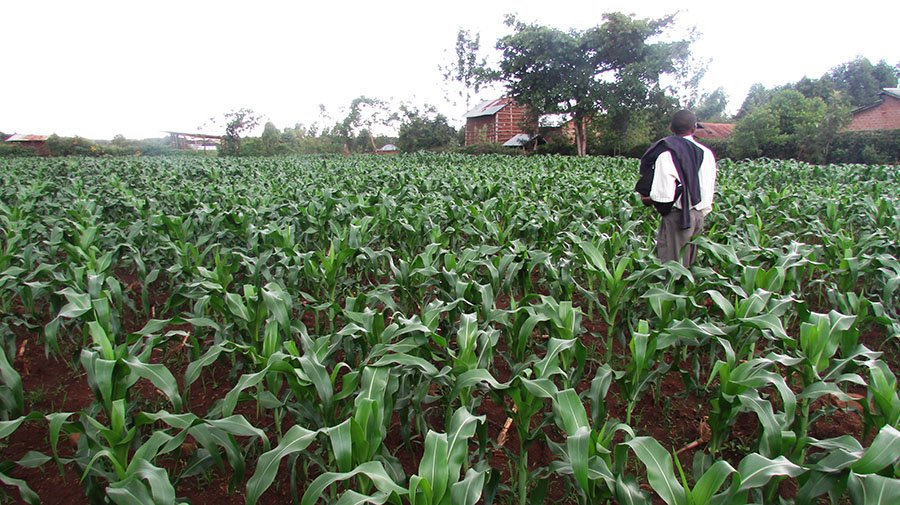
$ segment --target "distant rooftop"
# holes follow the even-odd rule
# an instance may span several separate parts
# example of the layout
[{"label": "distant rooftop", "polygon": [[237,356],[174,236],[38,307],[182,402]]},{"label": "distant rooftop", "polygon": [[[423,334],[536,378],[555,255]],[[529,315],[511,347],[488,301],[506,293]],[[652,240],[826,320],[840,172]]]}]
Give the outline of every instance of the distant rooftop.
[{"label": "distant rooftop", "polygon": [[900,99],[900,88],[884,88],[880,94],[884,94]]},{"label": "distant rooftop", "polygon": [[466,118],[471,118],[494,115],[510,103],[511,100],[507,97],[503,97],[495,100],[484,101],[476,105],[476,106],[466,113]]},{"label": "distant rooftop", "polygon": [[14,134],[6,139],[7,142],[42,142],[47,140],[50,136],[45,135],[19,134]]},{"label": "distant rooftop", "polygon": [[694,135],[699,138],[720,139],[724,139],[731,135],[735,127],[735,123],[723,123],[701,122],[698,124],[699,128],[695,131]]},{"label": "distant rooftop", "polygon": [[529,134],[521,133],[514,136],[504,143],[503,146],[508,147],[521,147],[527,144],[531,140],[531,136]]}]

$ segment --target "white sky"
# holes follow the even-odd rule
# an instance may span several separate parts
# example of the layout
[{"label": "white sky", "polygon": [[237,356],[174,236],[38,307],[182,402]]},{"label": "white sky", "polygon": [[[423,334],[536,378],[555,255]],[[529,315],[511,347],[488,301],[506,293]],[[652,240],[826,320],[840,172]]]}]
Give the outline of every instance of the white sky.
[{"label": "white sky", "polygon": [[[460,125],[465,107],[448,104],[438,64],[451,62],[457,29],[480,33],[483,52],[496,54],[494,43],[509,30],[502,24],[505,13],[516,13],[522,21],[580,30],[601,23],[603,12],[621,11],[643,17],[657,17],[677,11],[676,31],[695,27],[701,35],[692,52],[710,63],[701,87],[708,92],[722,85],[730,99],[729,110],[737,110],[753,82],[773,86],[820,75],[860,54],[873,62],[900,63],[897,25],[900,3],[893,0],[842,2],[771,0],[742,2],[572,0],[454,1],[311,1],[103,0],[25,2],[20,0],[0,4],[0,41],[4,50],[4,69],[0,78],[0,132],[76,135],[95,139],[160,137],[162,130],[195,131],[210,118],[241,107],[252,108],[280,128],[318,120],[320,103],[338,120],[353,98],[363,95],[387,100],[432,104]],[[478,98],[496,98],[497,90]]]}]

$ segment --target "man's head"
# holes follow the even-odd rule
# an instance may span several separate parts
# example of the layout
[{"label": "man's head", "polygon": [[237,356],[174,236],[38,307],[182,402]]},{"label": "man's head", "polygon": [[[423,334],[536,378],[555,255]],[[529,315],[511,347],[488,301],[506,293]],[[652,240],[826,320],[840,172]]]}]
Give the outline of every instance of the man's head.
[{"label": "man's head", "polygon": [[675,113],[670,124],[670,129],[674,134],[682,136],[691,135],[695,131],[697,123],[697,118],[695,114],[688,110],[680,110]]}]

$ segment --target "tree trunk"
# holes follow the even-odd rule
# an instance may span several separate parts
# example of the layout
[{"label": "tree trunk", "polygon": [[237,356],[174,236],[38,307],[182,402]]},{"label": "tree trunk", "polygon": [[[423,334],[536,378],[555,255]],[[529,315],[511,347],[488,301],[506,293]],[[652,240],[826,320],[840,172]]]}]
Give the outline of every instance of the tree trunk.
[{"label": "tree trunk", "polygon": [[578,115],[576,115],[574,119],[576,148],[578,156],[586,156],[586,134],[585,117]]}]

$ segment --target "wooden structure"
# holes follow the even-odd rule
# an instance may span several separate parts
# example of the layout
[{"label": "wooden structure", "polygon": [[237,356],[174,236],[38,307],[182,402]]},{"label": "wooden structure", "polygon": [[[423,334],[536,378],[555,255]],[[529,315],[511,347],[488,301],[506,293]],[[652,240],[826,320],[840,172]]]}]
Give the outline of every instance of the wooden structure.
[{"label": "wooden structure", "polygon": [[850,131],[895,130],[900,129],[900,88],[885,88],[879,94],[880,98],[879,102],[863,107],[858,108],[852,112],[852,120],[845,130]]},{"label": "wooden structure", "polygon": [[46,142],[49,137],[45,135],[14,134],[5,139],[5,141],[16,145],[34,150],[38,155],[47,156],[50,154],[49,149],[46,144]]},{"label": "wooden structure", "polygon": [[466,114],[465,145],[492,143],[505,143],[517,135],[526,132],[530,128],[526,128],[528,120],[527,107],[516,104],[510,97],[504,97],[491,101],[486,101],[477,105]]},{"label": "wooden structure", "polygon": [[192,150],[217,150],[222,143],[224,137],[197,133],[189,133],[165,131],[165,133],[169,134],[172,147],[177,149]]}]

